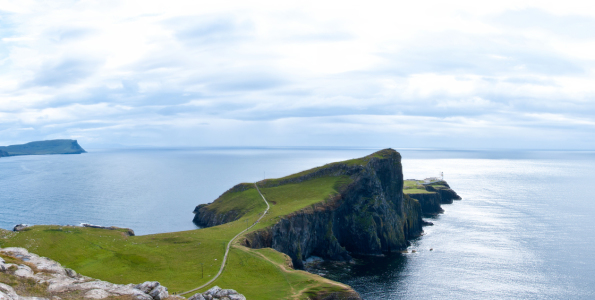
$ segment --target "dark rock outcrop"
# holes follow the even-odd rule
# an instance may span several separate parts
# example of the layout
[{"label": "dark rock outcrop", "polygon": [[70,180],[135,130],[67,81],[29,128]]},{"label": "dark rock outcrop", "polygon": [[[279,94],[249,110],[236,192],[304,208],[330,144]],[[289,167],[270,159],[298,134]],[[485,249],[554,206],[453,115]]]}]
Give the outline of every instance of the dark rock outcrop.
[{"label": "dark rock outcrop", "polygon": [[219,225],[234,221],[240,218],[241,216],[240,212],[236,210],[231,210],[227,212],[223,213],[219,213],[215,210],[208,209],[208,204],[202,204],[197,206],[193,212],[195,215],[193,221],[196,224],[202,227],[210,227]]},{"label": "dark rock outcrop", "polygon": [[412,198],[418,200],[421,206],[423,214],[435,214],[443,212],[443,210],[441,207],[442,199],[439,193],[412,193],[407,195]]},{"label": "dark rock outcrop", "polygon": [[[193,212],[195,215],[192,221],[197,225],[203,227],[210,227],[219,225],[234,221],[240,218],[245,212],[240,209],[236,209],[226,210],[222,212],[218,211],[215,207],[211,206],[212,202],[207,204],[201,204],[196,207]],[[233,187],[221,195],[215,202],[225,197],[230,194],[241,192],[250,189],[254,189],[254,185],[252,184],[241,183]]]},{"label": "dark rock outcrop", "polygon": [[28,227],[29,229],[29,225],[25,224],[19,224],[14,226],[13,231],[17,232],[19,231],[23,231],[27,230]]},{"label": "dark rock outcrop", "polygon": [[441,208],[441,204],[449,204],[453,203],[453,200],[461,200],[461,198],[454,190],[450,189],[450,187],[445,181],[441,181],[431,185],[425,185],[424,187],[426,191],[431,193],[409,193],[408,195],[413,198],[419,201],[421,205],[423,214],[434,214],[443,212],[443,209]]},{"label": "dark rock outcrop", "polygon": [[436,189],[441,198],[442,203],[445,204],[449,204],[453,203],[453,200],[461,200],[461,197],[445,183],[445,187],[440,187]]}]

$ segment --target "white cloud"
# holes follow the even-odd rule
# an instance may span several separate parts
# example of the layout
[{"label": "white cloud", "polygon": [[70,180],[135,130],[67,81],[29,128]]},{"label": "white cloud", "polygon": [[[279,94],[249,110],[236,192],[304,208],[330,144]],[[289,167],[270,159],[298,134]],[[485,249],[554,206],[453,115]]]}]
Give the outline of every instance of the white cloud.
[{"label": "white cloud", "polygon": [[397,146],[453,147],[473,144],[476,139],[496,145],[549,146],[545,132],[552,129],[577,141],[565,139],[567,147],[593,147],[592,140],[583,138],[593,131],[591,114],[595,113],[594,86],[595,34],[586,29],[595,23],[595,10],[578,2],[508,1],[487,2],[467,1],[433,1],[417,2],[371,1],[367,2],[323,1],[278,2],[264,1],[124,1],[0,1],[0,145],[40,138],[74,136],[92,143],[210,145],[226,143],[276,145],[386,143],[386,135],[399,137]]}]

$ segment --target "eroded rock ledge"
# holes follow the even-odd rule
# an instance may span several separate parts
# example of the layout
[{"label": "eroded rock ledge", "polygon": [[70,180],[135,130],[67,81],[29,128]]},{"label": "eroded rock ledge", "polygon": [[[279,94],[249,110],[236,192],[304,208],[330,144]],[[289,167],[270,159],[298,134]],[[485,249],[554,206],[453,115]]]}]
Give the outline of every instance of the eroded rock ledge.
[{"label": "eroded rock ledge", "polygon": [[[443,212],[441,204],[449,204],[453,203],[453,200],[461,200],[461,197],[453,190],[449,186],[446,181],[442,180],[429,184],[418,184],[412,188],[408,188],[404,189],[404,193],[410,197],[417,200],[420,204],[424,215],[434,215]],[[414,184],[421,181],[410,179],[405,181]]]}]

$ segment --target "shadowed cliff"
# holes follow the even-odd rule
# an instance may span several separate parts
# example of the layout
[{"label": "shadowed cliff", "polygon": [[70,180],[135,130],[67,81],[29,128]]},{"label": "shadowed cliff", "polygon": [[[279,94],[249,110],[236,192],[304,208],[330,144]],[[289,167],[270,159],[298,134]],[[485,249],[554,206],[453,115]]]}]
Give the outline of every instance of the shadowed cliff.
[{"label": "shadowed cliff", "polygon": [[424,215],[431,215],[443,212],[440,204],[449,204],[453,203],[453,200],[461,200],[461,197],[443,180],[431,183],[425,184],[420,180],[406,180],[405,183],[404,194],[419,201]]}]

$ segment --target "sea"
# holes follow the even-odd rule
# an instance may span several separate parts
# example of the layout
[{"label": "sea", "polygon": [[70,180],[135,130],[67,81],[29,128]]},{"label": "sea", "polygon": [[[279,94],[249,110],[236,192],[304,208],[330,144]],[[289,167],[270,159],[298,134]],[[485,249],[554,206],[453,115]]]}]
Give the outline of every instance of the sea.
[{"label": "sea", "polygon": [[[424,227],[424,234],[411,242],[407,252],[375,257],[355,257],[353,264],[321,263],[316,271],[322,276],[351,285],[365,299],[595,299],[595,228],[593,221],[595,214],[595,151],[483,150],[396,149],[402,154],[403,172],[406,179],[421,179],[444,174],[444,178],[463,199],[443,206],[444,213],[425,218],[435,225]],[[364,156],[380,149],[370,148],[199,148],[161,149],[87,149],[88,153],[76,155],[17,156],[0,158],[0,228],[11,229],[17,224],[46,224],[77,225],[83,223],[131,228],[139,235],[197,229],[192,222],[194,207],[199,204],[211,202],[237,183],[280,177],[331,162]]]}]

